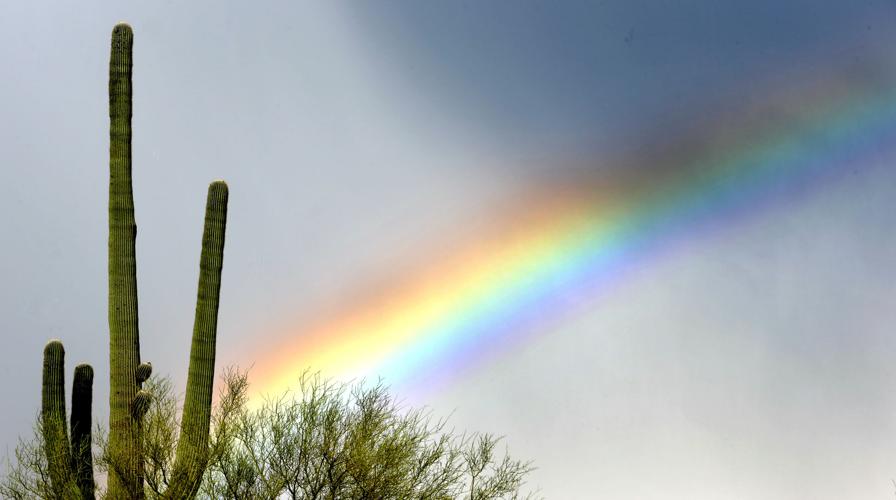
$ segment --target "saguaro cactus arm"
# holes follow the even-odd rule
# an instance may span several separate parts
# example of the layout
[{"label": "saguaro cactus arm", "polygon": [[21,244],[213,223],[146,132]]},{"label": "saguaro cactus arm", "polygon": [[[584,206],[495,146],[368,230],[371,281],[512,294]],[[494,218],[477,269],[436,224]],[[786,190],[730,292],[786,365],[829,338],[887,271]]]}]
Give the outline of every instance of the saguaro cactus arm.
[{"label": "saguaro cactus arm", "polygon": [[171,499],[194,498],[206,466],[214,373],[217,320],[228,198],[228,186],[222,181],[215,181],[209,186],[207,200],[200,264],[200,274],[186,392],[183,411],[182,427],[177,448],[173,477],[165,496]]},{"label": "saguaro cactus arm", "polygon": [[151,375],[152,371],[152,364],[147,362],[139,364],[136,371],[136,379],[138,386],[142,386],[142,383],[149,379]]},{"label": "saguaro cactus arm", "polygon": [[92,367],[87,364],[80,364],[75,368],[72,393],[71,432],[71,443],[72,465],[74,474],[83,498],[88,499],[94,498],[95,485],[93,471],[92,448],[92,387],[94,375]]},{"label": "saguaro cactus arm", "polygon": [[139,430],[131,415],[130,408],[138,390],[136,371],[140,363],[138,321],[135,245],[136,233],[132,192],[131,165],[132,67],[133,32],[128,24],[118,24],[112,33],[109,75],[110,157],[109,208],[109,314],[110,338],[110,417],[109,453],[121,466],[116,474],[110,474],[108,485],[108,497],[114,499],[131,497],[142,493],[142,465]]}]

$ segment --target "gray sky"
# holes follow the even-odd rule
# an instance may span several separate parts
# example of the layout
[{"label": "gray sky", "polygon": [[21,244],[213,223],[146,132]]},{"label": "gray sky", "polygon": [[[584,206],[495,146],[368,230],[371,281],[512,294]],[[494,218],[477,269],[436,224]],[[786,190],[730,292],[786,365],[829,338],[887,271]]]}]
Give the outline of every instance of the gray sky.
[{"label": "gray sky", "polygon": [[[257,2],[240,8],[215,2],[5,2],[0,9],[0,163],[0,334],[3,340],[0,387],[9,402],[0,441],[11,451],[17,436],[27,433],[39,406],[41,349],[50,337],[65,341],[69,366],[90,361],[98,372],[94,412],[107,413],[106,220],[108,161],[107,73],[109,32],[122,19],[134,26],[134,170],[142,358],[184,384],[194,303],[205,187],[212,179],[227,179],[231,193],[218,340],[219,366],[265,364],[266,356],[303,335],[303,325],[390,285],[412,279],[419,266],[438,266],[460,244],[531,194],[558,185],[625,184],[661,192],[733,150],[762,149],[764,134],[785,137],[806,116],[832,103],[890,90],[896,83],[896,60],[892,56],[896,9],[891,2],[619,2],[491,2],[339,4],[328,2]],[[772,202],[745,201],[730,214],[707,218],[710,229],[694,230],[631,262],[625,276],[551,315],[552,320],[471,343],[482,353],[461,364],[446,354],[440,383],[425,369],[408,375],[424,382],[413,388],[395,381],[399,396],[450,417],[457,428],[502,433],[511,454],[536,461],[531,481],[548,498],[816,499],[889,498],[896,475],[896,399],[892,358],[896,317],[896,175],[888,148],[876,143],[834,163],[832,179],[793,187],[774,175],[763,192]],[[835,139],[799,145],[798,151],[843,151]],[[817,119],[821,128],[845,121]]]}]

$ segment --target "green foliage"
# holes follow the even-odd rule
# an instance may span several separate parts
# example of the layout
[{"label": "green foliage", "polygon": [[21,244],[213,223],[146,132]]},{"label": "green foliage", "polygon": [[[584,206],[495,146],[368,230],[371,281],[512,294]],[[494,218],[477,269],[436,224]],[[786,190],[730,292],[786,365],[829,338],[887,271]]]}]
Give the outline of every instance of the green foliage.
[{"label": "green foliage", "polygon": [[[52,439],[52,433],[45,433],[42,424],[43,418],[37,417],[32,437],[28,439],[20,439],[15,451],[14,456],[9,459],[7,474],[0,483],[0,497],[15,500],[31,500],[37,498],[47,499],[54,498],[78,498],[71,495],[65,497],[54,485],[50,476],[50,467],[48,459],[60,455],[62,450],[54,449],[52,445],[48,446],[45,437],[49,434],[51,442],[60,443]],[[64,484],[73,484],[67,479]],[[73,494],[73,489],[67,491]]]},{"label": "green foliage", "polygon": [[[248,387],[246,373],[227,370],[212,419],[211,436],[206,450],[207,466],[197,493],[203,498],[258,499],[406,499],[432,499],[465,498],[480,500],[520,497],[526,475],[532,470],[531,464],[496,454],[498,439],[488,435],[459,435],[446,431],[446,421],[433,421],[425,411],[400,408],[383,385],[347,385],[304,374],[297,393],[286,393],[251,410],[245,400]],[[147,499],[164,498],[174,461],[178,403],[167,380],[151,379],[152,404],[144,422],[146,459]]]},{"label": "green foliage", "polygon": [[[457,499],[483,500],[525,498],[522,489],[532,465],[495,452],[500,441],[491,435],[459,434],[447,430],[445,419],[434,421],[426,411],[399,407],[383,385],[341,384],[305,373],[300,379],[299,389],[250,408],[247,399],[248,384],[246,372],[226,369],[211,420],[210,437],[203,454],[207,464],[197,488],[198,497],[206,499],[429,499],[434,500]],[[151,377],[142,389],[151,396],[142,423],[145,480],[142,495],[151,500],[169,498],[176,465],[181,403],[167,378]],[[16,466],[0,485],[0,495],[11,498],[77,498],[68,495],[57,496],[50,480],[44,435],[39,428],[32,441],[22,441],[16,451]],[[96,470],[108,476],[124,466],[111,453],[107,431],[96,429]],[[108,492],[99,498],[111,498]]]}]

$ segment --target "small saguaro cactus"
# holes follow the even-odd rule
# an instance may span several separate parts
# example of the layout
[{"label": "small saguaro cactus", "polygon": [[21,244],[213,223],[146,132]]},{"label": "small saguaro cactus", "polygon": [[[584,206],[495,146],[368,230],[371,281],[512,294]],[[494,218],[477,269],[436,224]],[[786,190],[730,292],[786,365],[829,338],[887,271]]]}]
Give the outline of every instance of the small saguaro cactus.
[{"label": "small saguaro cactus", "polygon": [[92,387],[94,374],[93,369],[89,364],[79,364],[75,369],[72,391],[71,430],[71,442],[72,468],[83,498],[93,498],[95,489],[93,473],[91,428],[92,424]]},{"label": "small saguaro cactus", "polygon": [[[120,24],[113,29],[109,73],[110,157],[109,210],[109,256],[110,400],[108,451],[109,471],[106,499],[142,499],[144,485],[142,420],[151,403],[151,395],[141,387],[151,374],[153,365],[140,360],[137,299],[135,243],[136,238],[131,175],[132,58],[133,34],[130,25]],[[229,187],[222,181],[214,181],[208,188],[201,256],[197,302],[181,428],[174,466],[165,498],[182,499],[195,497],[206,466],[210,425],[220,287]],[[54,491],[59,498],[94,498],[90,427],[93,371],[89,364],[76,367],[72,396],[71,442],[65,420],[64,382],[63,371],[64,351],[62,343],[54,340],[44,350],[43,395],[41,426],[47,447],[48,469]]]},{"label": "small saguaro cactus", "polygon": [[42,401],[40,427],[43,435],[49,475],[53,492],[57,498],[93,498],[94,484],[90,444],[90,405],[92,397],[92,368],[88,365],[81,365],[76,369],[72,395],[72,442],[69,441],[66,419],[64,377],[64,346],[59,340],[52,340],[44,347]]}]

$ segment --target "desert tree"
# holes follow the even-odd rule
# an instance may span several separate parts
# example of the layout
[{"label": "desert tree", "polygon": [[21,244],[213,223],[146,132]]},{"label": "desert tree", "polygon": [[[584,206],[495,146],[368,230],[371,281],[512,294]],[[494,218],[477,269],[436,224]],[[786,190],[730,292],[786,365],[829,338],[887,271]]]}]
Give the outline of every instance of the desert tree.
[{"label": "desert tree", "polygon": [[[531,464],[497,452],[501,440],[491,435],[457,433],[448,428],[446,419],[434,419],[427,410],[406,408],[399,404],[382,383],[339,383],[308,372],[299,377],[298,389],[250,406],[248,399],[248,377],[245,371],[226,369],[212,414],[209,443],[200,453],[206,468],[197,491],[200,498],[241,500],[256,499],[410,499],[433,500],[456,499],[482,500],[520,498]],[[142,423],[144,487],[143,495],[148,499],[165,498],[174,474],[182,402],[168,378],[152,377],[142,387],[150,396]],[[66,493],[54,491],[47,456],[44,419],[38,419],[33,439],[21,441],[8,474],[0,486],[0,494],[9,498],[70,498]],[[100,477],[107,477],[123,466],[109,450],[108,431],[98,426],[94,432],[95,464]],[[97,497],[104,498],[103,484],[98,484]]]}]

